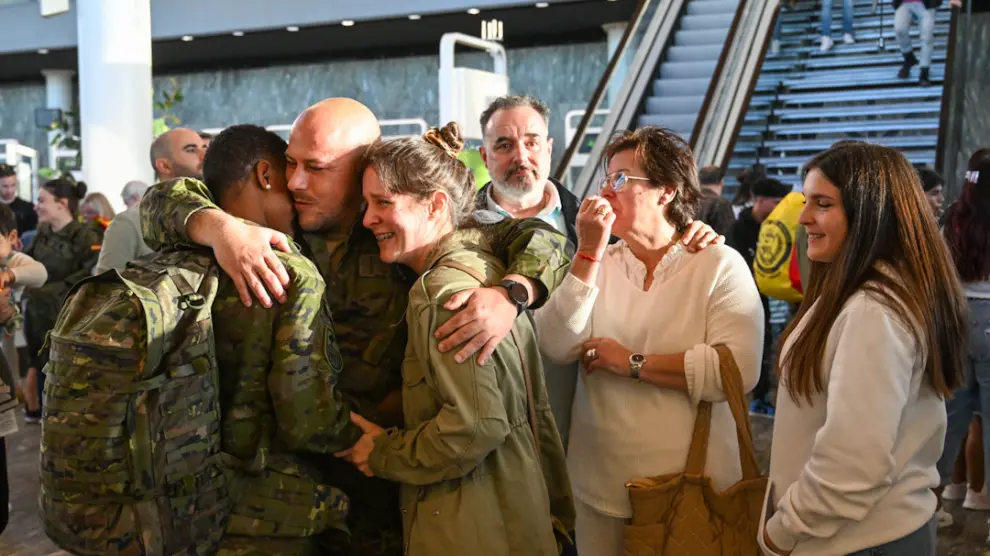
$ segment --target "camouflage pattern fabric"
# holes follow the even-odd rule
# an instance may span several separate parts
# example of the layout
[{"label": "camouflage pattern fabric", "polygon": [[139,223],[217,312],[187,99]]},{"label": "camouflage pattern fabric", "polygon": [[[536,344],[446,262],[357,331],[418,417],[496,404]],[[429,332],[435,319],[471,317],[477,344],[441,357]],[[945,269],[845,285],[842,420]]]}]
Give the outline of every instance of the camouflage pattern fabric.
[{"label": "camouflage pattern fabric", "polygon": [[98,259],[103,235],[90,225],[77,221],[73,221],[55,233],[49,224],[41,224],[32,243],[24,252],[46,267],[48,274],[47,282],[39,288],[25,288],[24,297],[27,301],[25,312],[25,334],[33,365],[40,369],[44,364],[46,354],[39,355],[47,333],[54,325],[66,293],[77,282],[89,276]]},{"label": "camouflage pattern fabric", "polygon": [[[302,235],[326,284],[325,310],[333,316],[343,367],[337,386],[345,399],[358,413],[383,426],[396,426],[395,418],[380,412],[378,408],[387,396],[401,389],[401,368],[407,336],[404,312],[408,302],[408,292],[416,278],[396,265],[382,264],[373,234],[362,226],[359,218],[346,239],[331,250],[326,234],[309,233]],[[353,466],[335,458],[321,458],[326,478],[350,496],[351,512],[348,524],[352,534],[355,554],[401,554],[401,521],[399,517],[397,485],[355,474]],[[536,219],[498,221],[479,225],[494,253],[508,265],[507,273],[527,276],[537,281],[546,293],[551,292],[564,278],[569,264],[565,238],[548,225]],[[186,232],[187,218],[201,210],[218,208],[206,191],[193,180],[175,180],[154,185],[146,194],[141,205],[141,225],[146,243],[154,250],[167,245],[192,244]]]},{"label": "camouflage pattern fabric", "polygon": [[220,443],[218,373],[213,354],[210,306],[218,286],[218,272],[208,254],[174,253],[80,282],[70,294],[50,337],[51,350],[44,393],[45,414],[42,429],[40,506],[46,534],[59,546],[75,554],[209,554],[216,550],[231,503],[225,462]]}]

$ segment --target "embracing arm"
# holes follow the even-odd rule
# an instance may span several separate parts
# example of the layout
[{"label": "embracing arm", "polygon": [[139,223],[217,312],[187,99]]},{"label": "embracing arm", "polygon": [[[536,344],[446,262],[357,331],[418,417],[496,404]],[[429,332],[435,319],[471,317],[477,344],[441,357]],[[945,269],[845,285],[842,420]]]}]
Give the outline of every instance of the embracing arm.
[{"label": "embracing arm", "polygon": [[903,411],[911,396],[911,385],[918,348],[910,331],[878,302],[858,300],[859,306],[838,316],[830,334],[838,337],[828,373],[826,421],[816,434],[811,456],[795,482],[781,495],[774,515],[766,522],[766,533],[775,545],[786,551],[792,549],[801,541],[812,538],[827,538],[837,534],[847,523],[861,521],[890,489],[895,462],[892,453],[901,428]]},{"label": "embracing arm", "polygon": [[272,305],[269,293],[281,302],[285,301],[284,287],[289,283],[288,274],[271,247],[275,246],[282,251],[290,251],[288,238],[281,232],[244,223],[219,209],[204,184],[194,179],[183,178],[156,184],[145,195],[140,206],[142,232],[147,246],[156,251],[175,245],[193,244],[211,247],[221,267],[231,277],[244,304],[250,306],[254,295],[266,308]]},{"label": "embracing arm", "polygon": [[182,178],[155,184],[148,190],[140,204],[140,215],[142,234],[147,245],[156,251],[179,244],[211,246],[220,233],[222,224],[231,217],[219,209],[205,185],[198,180]]},{"label": "embracing arm", "polygon": [[530,292],[530,309],[540,307],[563,280],[570,261],[566,251],[566,238],[549,225],[538,219],[506,219],[494,224],[486,224],[479,226],[491,246],[493,253],[507,265],[506,278],[510,279],[514,276],[526,278],[537,286],[535,291]]},{"label": "embracing arm", "polygon": [[[510,430],[493,360],[481,366],[472,357],[459,364],[452,353],[440,353],[432,333],[436,325],[450,317],[451,313],[432,305],[420,310],[414,321],[410,321],[410,342],[425,373],[430,373],[443,406],[437,415],[414,428],[405,430],[390,429],[376,438],[369,460],[370,467],[375,476],[414,485],[425,485],[464,476],[479,465],[487,455],[503,443]],[[430,332],[417,334],[413,327],[427,327]]]}]

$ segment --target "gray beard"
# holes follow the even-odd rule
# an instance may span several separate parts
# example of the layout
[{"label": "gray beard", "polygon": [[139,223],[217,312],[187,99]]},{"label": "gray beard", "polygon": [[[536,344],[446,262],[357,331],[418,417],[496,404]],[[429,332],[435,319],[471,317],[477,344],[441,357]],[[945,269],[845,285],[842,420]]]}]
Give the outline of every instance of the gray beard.
[{"label": "gray beard", "polygon": [[[535,196],[536,192],[526,187],[519,187],[509,184],[500,182],[493,180],[492,185],[498,197],[504,198],[516,204],[519,204],[528,197]],[[543,187],[539,191],[541,199],[543,194]]]}]

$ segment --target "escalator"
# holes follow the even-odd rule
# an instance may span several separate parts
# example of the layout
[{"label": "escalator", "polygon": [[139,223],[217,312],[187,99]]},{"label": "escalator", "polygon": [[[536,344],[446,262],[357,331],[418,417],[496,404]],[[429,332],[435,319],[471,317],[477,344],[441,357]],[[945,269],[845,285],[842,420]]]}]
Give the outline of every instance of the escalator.
[{"label": "escalator", "polygon": [[[591,192],[606,143],[597,138],[608,137],[618,131],[649,125],[665,126],[680,134],[693,145],[706,141],[701,130],[713,120],[713,106],[732,107],[739,113],[745,105],[742,98],[749,88],[736,86],[735,80],[751,78],[755,58],[761,57],[764,39],[772,24],[775,7],[773,0],[651,0],[643,0],[638,7],[580,123],[570,139],[567,151],[554,175],[581,198]],[[750,68],[743,78],[737,68]]]}]

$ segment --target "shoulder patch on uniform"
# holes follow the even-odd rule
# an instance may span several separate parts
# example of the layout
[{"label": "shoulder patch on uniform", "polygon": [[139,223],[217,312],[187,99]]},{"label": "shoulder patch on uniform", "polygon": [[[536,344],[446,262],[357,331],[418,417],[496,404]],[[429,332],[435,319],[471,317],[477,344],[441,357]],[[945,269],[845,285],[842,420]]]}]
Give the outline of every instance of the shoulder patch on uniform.
[{"label": "shoulder patch on uniform", "polygon": [[499,223],[507,218],[498,212],[487,210],[475,210],[473,215],[477,223],[482,225]]}]

